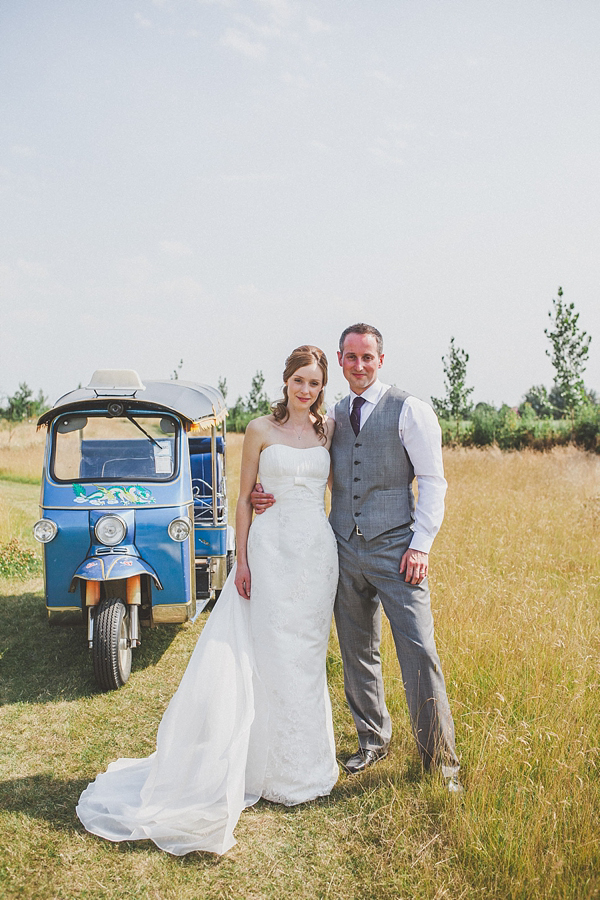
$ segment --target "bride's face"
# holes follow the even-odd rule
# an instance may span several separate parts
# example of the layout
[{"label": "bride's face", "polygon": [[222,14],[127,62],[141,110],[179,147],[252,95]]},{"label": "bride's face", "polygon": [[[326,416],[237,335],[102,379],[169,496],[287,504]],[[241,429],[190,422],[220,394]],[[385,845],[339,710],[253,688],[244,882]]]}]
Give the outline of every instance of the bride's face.
[{"label": "bride's face", "polygon": [[315,402],[323,386],[323,375],[319,366],[316,362],[311,365],[305,366],[298,369],[294,372],[286,382],[288,393],[288,406],[298,410],[303,409],[310,409],[311,405]]}]

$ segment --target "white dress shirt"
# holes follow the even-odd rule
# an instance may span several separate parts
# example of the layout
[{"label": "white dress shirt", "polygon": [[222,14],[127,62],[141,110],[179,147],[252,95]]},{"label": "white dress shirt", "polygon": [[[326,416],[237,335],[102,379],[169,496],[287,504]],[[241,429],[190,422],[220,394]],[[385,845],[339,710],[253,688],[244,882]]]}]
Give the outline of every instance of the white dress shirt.
[{"label": "white dress shirt", "polygon": [[[399,419],[399,436],[413,466],[418,486],[418,497],[412,529],[414,533],[410,545],[413,549],[428,553],[442,522],[444,514],[444,501],[447,485],[444,475],[441,444],[441,431],[435,412],[427,403],[410,395],[404,402]],[[362,427],[390,386],[377,380],[359,396],[366,401],[360,411],[360,423]],[[330,406],[327,415],[335,421],[335,406]],[[348,412],[357,395],[350,391]]]}]

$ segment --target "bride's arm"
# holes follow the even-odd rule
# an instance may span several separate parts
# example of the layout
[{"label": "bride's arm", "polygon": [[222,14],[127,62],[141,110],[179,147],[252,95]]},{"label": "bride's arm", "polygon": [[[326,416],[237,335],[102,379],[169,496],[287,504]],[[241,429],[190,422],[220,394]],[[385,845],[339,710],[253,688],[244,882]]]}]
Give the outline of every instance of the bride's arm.
[{"label": "bride's arm", "polygon": [[[323,423],[326,437],[326,449],[330,450],[331,443],[335,429],[335,420],[330,417],[326,417]],[[327,485],[330,491],[332,490],[333,474],[330,466],[330,472],[328,478]]]},{"label": "bride's arm", "polygon": [[250,496],[257,479],[260,453],[264,442],[263,431],[263,424],[260,419],[249,421],[244,437],[240,475],[240,485],[239,496],[236,509],[236,530],[237,562],[235,584],[239,594],[246,599],[250,599],[251,583],[251,577],[247,559],[247,544],[248,534],[252,518],[252,508]]}]

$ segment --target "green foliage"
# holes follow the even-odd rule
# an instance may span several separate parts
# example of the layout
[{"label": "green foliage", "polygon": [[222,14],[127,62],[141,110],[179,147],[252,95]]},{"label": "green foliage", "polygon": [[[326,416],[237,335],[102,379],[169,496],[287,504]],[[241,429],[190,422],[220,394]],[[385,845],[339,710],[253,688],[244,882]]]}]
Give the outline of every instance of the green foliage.
[{"label": "green foliage", "polygon": [[7,406],[0,410],[0,416],[10,422],[19,422],[30,418],[34,418],[38,416],[48,408],[48,399],[40,389],[36,398],[26,382],[22,382],[13,396],[7,397]]},{"label": "green foliage", "polygon": [[262,371],[257,371],[252,380],[251,387],[246,403],[247,410],[254,416],[266,415],[271,411],[271,405],[269,399],[263,389],[265,379]]},{"label": "green foliage", "polygon": [[520,413],[524,411],[526,406],[532,408],[536,415],[541,418],[554,418],[557,411],[550,396],[545,386],[541,385],[534,385],[525,394],[523,402],[519,408]]},{"label": "green foliage", "polygon": [[259,369],[252,380],[251,389],[245,401],[240,395],[234,405],[229,408],[227,426],[230,431],[244,432],[249,421],[259,416],[268,414],[271,410],[271,403],[263,388],[265,380],[263,374]]},{"label": "green foliage", "polygon": [[443,445],[455,445],[484,447],[494,445],[503,450],[516,450],[527,448],[545,450],[571,442],[584,449],[600,453],[600,407],[588,400],[577,410],[573,419],[554,419],[538,416],[530,403],[523,403],[519,410],[504,404],[498,409],[488,404],[478,403],[470,419],[461,421],[459,431],[447,421],[441,420]]},{"label": "green foliage", "polygon": [[600,406],[589,402],[583,404],[578,411],[573,428],[573,438],[575,443],[588,450],[593,450],[600,453]]},{"label": "green foliage", "polygon": [[431,398],[435,410],[438,416],[443,419],[456,419],[458,428],[458,420],[468,416],[472,407],[468,399],[474,388],[466,386],[466,371],[469,355],[462,349],[454,346],[455,337],[451,337],[448,357],[442,357],[445,379],[446,396],[442,398]]},{"label": "green foliage", "polygon": [[227,385],[227,381],[226,377],[219,376],[217,384],[218,388],[223,396],[226,401],[228,390]]},{"label": "green foliage", "polygon": [[21,545],[17,539],[13,538],[8,543],[0,544],[0,576],[5,577],[14,577],[24,579],[31,575],[39,573],[41,566],[41,561],[33,551]]},{"label": "green foliage", "polygon": [[498,427],[498,413],[496,409],[489,404],[483,403],[478,403],[472,416],[471,423],[471,438],[474,444],[479,447],[494,444]]},{"label": "green foliage", "polygon": [[585,401],[586,397],[583,376],[586,366],[591,338],[586,332],[581,330],[578,324],[579,314],[575,312],[574,303],[567,304],[563,299],[562,287],[558,287],[558,300],[553,300],[553,309],[548,314],[552,326],[544,331],[553,348],[546,351],[555,369],[555,384],[554,403],[564,414],[572,415]]},{"label": "green foliage", "polygon": [[170,380],[179,380],[179,373],[181,370],[183,366],[183,359],[181,359],[176,367],[172,372],[170,378]]}]

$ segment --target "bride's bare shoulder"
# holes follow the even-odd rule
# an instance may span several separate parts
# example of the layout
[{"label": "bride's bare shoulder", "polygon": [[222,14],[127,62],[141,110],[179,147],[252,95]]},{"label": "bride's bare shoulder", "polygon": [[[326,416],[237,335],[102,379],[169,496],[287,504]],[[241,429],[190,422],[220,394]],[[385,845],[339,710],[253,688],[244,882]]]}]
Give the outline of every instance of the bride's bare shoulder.
[{"label": "bride's bare shoulder", "polygon": [[272,433],[272,429],[276,426],[275,418],[271,415],[264,415],[251,420],[246,427],[246,436],[253,441],[258,441],[263,445],[269,442],[269,437]]}]

